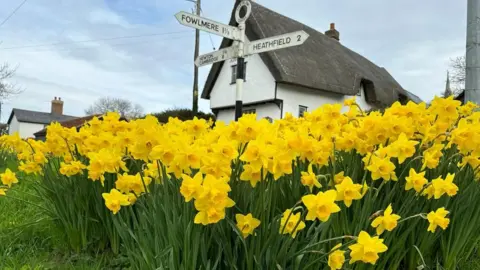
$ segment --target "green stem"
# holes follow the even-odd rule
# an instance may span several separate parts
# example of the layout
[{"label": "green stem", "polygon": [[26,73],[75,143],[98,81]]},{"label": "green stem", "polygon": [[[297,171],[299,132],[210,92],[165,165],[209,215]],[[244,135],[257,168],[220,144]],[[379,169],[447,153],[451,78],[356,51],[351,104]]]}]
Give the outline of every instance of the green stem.
[{"label": "green stem", "polygon": [[357,238],[358,237],[347,235],[343,236],[342,236],[331,238],[324,240],[320,241],[305,248],[297,252],[293,255],[290,257],[295,257],[302,254],[309,252],[309,250],[308,249],[321,244],[333,241],[345,239],[351,239],[356,240]]},{"label": "green stem", "polygon": [[421,214],[417,214],[403,219],[399,220],[397,224],[399,224],[410,219],[411,219],[415,218],[420,217],[424,219],[427,219],[425,215],[425,213],[419,213]]},{"label": "green stem", "polygon": [[[324,254],[315,260],[305,267],[305,269],[307,269],[311,266],[315,264],[317,262],[321,260],[327,256],[328,256],[336,250],[340,249],[349,245],[356,241],[356,239],[354,239],[344,244],[338,248],[334,250],[330,250],[329,252]],[[314,251],[309,251],[312,252],[316,252]]]}]

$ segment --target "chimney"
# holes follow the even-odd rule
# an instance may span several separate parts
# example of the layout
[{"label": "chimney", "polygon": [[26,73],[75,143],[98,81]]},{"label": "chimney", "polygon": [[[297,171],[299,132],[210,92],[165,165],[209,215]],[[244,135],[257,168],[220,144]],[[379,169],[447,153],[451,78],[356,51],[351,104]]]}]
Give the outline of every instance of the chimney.
[{"label": "chimney", "polygon": [[339,39],[340,34],[335,28],[335,23],[331,23],[330,25],[330,29],[329,30],[325,32],[325,35],[338,41],[340,41],[340,37]]},{"label": "chimney", "polygon": [[60,97],[55,97],[53,101],[52,99],[51,106],[51,114],[59,115],[63,115],[63,106],[64,102],[62,101]]}]

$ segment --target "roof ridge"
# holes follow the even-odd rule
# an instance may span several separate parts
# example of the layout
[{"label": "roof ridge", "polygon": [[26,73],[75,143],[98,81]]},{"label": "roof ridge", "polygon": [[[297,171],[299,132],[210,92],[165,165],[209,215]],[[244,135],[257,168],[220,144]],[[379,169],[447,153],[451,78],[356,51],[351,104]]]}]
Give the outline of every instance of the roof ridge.
[{"label": "roof ridge", "polygon": [[[52,112],[46,112],[42,111],[30,110],[18,108],[12,108],[12,112],[14,110],[28,112],[36,113],[47,114],[52,114]],[[74,117],[79,117],[77,116],[63,114],[59,116]]]}]

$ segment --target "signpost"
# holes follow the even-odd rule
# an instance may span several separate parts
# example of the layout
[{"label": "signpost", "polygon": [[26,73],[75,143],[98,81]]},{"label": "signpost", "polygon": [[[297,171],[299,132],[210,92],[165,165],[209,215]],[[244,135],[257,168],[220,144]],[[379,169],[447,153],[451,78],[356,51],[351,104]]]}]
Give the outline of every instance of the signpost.
[{"label": "signpost", "polygon": [[231,39],[235,39],[238,35],[238,29],[232,26],[227,25],[205,18],[181,11],[175,15],[176,19],[183,25],[198,29],[204,31],[208,32]]},{"label": "signpost", "polygon": [[[241,117],[243,104],[242,99],[243,84],[244,82],[245,55],[249,55],[301,45],[308,39],[309,35],[304,31],[298,31],[258,40],[245,44],[245,23],[251,13],[251,3],[247,0],[243,0],[237,7],[235,14],[235,18],[238,24],[238,27],[227,25],[205,18],[194,15],[184,12],[178,12],[175,16],[179,22],[183,25],[191,27],[218,35],[230,39],[237,41],[237,45],[199,56],[194,62],[198,67],[234,58],[237,57],[235,118],[236,122]],[[244,15],[241,16],[242,9],[244,9]]]},{"label": "signpost", "polygon": [[199,56],[195,61],[195,65],[199,67],[231,59],[236,57],[236,52],[234,47],[230,47],[202,55]]},{"label": "signpost", "polygon": [[258,40],[248,43],[245,54],[247,55],[256,54],[264,52],[286,48],[301,45],[307,40],[309,36],[306,32],[302,30],[303,31],[298,31],[276,36]]}]

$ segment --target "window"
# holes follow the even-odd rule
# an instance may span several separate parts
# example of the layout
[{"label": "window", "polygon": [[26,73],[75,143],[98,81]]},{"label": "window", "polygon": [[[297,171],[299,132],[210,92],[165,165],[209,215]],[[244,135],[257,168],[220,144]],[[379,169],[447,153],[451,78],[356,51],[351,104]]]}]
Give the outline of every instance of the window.
[{"label": "window", "polygon": [[244,109],[243,112],[243,114],[255,114],[256,113],[256,109]]},{"label": "window", "polygon": [[299,112],[298,116],[301,117],[303,117],[305,113],[306,111],[307,113],[308,108],[309,107],[300,105],[299,108]]},{"label": "window", "polygon": [[[237,69],[237,65],[233,65],[232,68],[231,84],[235,84],[236,83]],[[245,63],[244,66],[244,79],[245,77],[244,81],[246,81],[246,77],[247,63]]]}]

